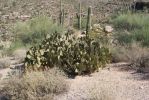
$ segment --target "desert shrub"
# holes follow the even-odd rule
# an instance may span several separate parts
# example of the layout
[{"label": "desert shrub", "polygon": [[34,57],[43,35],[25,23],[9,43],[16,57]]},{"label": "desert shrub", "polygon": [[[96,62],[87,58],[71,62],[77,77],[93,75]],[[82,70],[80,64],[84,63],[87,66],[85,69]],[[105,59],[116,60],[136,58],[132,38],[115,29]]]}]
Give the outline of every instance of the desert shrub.
[{"label": "desert shrub", "polygon": [[0,69],[7,68],[9,68],[11,64],[10,59],[11,58],[6,57],[5,58],[1,58],[0,61]]},{"label": "desert shrub", "polygon": [[107,32],[105,31],[105,27],[100,24],[94,24],[92,27],[92,28],[89,33],[90,38],[96,39],[96,40],[100,42],[100,45],[104,45],[105,46],[111,43],[113,33],[111,32]]},{"label": "desert shrub", "polygon": [[[84,29],[86,28],[87,19],[86,18],[82,18],[81,23],[81,28]],[[74,28],[78,29],[78,19],[75,19],[74,22],[74,26],[73,24]]]},{"label": "desert shrub", "polygon": [[[81,22],[81,29],[84,30],[86,29],[87,19],[86,17],[82,17]],[[78,19],[74,19],[74,22],[73,27],[77,29],[78,29]],[[95,23],[97,23],[96,17],[95,19],[93,15],[92,17],[92,25]]]},{"label": "desert shrub", "polygon": [[[120,44],[124,44],[131,43],[134,41],[136,41],[142,43],[143,46],[149,46],[149,28],[148,30],[149,25],[148,21],[149,19],[148,15],[147,15],[140,13],[130,14],[132,13],[125,13],[127,14],[122,14],[113,19],[112,22],[115,26],[118,31],[118,35],[117,33],[116,36]],[[126,30],[126,32],[122,32],[123,29],[123,31]]]},{"label": "desert shrub", "polygon": [[97,40],[86,37],[75,38],[70,31],[65,35],[60,35],[57,33],[55,33],[48,38],[43,41],[39,46],[32,47],[27,53],[25,66],[26,64],[26,69],[36,69],[41,68],[43,69],[48,66],[49,67],[54,67],[55,65],[59,65],[61,69],[63,69],[66,73],[70,75],[74,75],[79,74],[79,75],[84,74],[88,74],[97,70],[98,70],[99,67],[104,67],[104,65],[110,61],[110,58],[111,56],[108,48],[105,47],[100,45],[100,44]]},{"label": "desert shrub", "polygon": [[14,32],[16,40],[15,44],[16,42],[20,42],[24,45],[37,43],[41,41],[42,39],[48,35],[49,35],[55,32],[55,31],[63,33],[63,28],[60,26],[59,26],[55,23],[49,18],[45,16],[39,16],[34,18],[30,20],[29,20],[26,22],[18,22],[14,28]]},{"label": "desert shrub", "polygon": [[[132,62],[132,60],[134,60],[136,58],[140,57],[141,53],[144,53],[142,51],[144,50],[142,49],[144,48],[140,47],[141,46],[135,43],[134,43],[130,45],[125,45],[123,46],[119,45],[119,46],[113,48],[112,51],[113,61],[116,62]],[[140,53],[138,53],[139,51]]]},{"label": "desert shrub", "polygon": [[4,98],[8,98],[5,100],[53,100],[54,95],[62,94],[63,93],[67,91],[69,86],[67,82],[66,83],[66,78],[63,72],[57,69],[50,69],[52,70],[42,72],[38,72],[26,73],[22,78],[14,76],[7,80],[3,83],[1,88],[0,93],[3,97]]},{"label": "desert shrub", "polygon": [[132,39],[138,42],[141,42],[143,46],[149,46],[149,31],[148,27],[145,27],[140,30],[135,30],[131,37],[132,37]]},{"label": "desert shrub", "polygon": [[12,42],[12,43],[9,48],[3,49],[3,53],[7,55],[12,55],[15,50],[21,48],[29,48],[30,46],[30,44],[25,45],[24,42],[23,44],[21,40],[19,40]]},{"label": "desert shrub", "polygon": [[54,32],[59,32],[63,33],[64,29],[60,26],[59,26],[55,23],[49,18],[45,16],[40,16],[36,17],[25,22],[20,22],[16,23],[13,29],[14,36],[13,34],[14,41],[11,44],[9,48],[3,49],[4,53],[4,54],[9,55],[13,53],[16,49],[21,48],[29,48],[32,46],[30,45],[35,45],[40,42],[47,36],[53,33]]},{"label": "desert shrub", "polygon": [[130,62],[128,63],[132,64],[133,67],[141,68],[144,67],[148,67],[149,61],[149,55],[148,51],[149,49],[144,47],[143,47],[137,43],[131,43],[133,44],[122,46],[120,46],[116,48],[113,48],[112,53],[112,57],[114,62]]},{"label": "desert shrub", "polygon": [[115,26],[117,29],[121,29],[130,30],[130,31],[136,29],[138,29],[149,26],[149,23],[146,21],[149,20],[149,17],[143,13],[135,13],[133,14],[128,12],[128,13],[121,14],[111,20],[111,21]]},{"label": "desert shrub", "polygon": [[134,41],[131,37],[131,35],[125,32],[118,32],[114,34],[114,37],[117,42],[116,43],[120,45],[123,45],[132,43],[132,41]]},{"label": "desert shrub", "polygon": [[28,44],[24,45],[20,40],[16,40],[18,41],[15,41],[11,43],[9,48],[3,48],[1,52],[1,57],[8,56],[14,56],[13,52],[14,52],[18,49],[24,48],[25,49],[32,47],[31,46],[31,44]]},{"label": "desert shrub", "polygon": [[18,63],[22,63],[23,62],[25,57],[26,57],[26,53],[27,49],[23,48],[20,48],[16,50],[12,53],[12,55],[17,61],[18,59]]},{"label": "desert shrub", "polygon": [[143,45],[141,46],[147,46],[148,48],[149,44],[149,33],[148,35],[149,29],[146,27],[143,28],[139,30],[137,29],[131,32],[133,33],[128,32],[130,33],[129,34],[124,32],[115,34],[115,38],[118,40],[118,44],[124,45],[125,44],[129,44],[133,43],[133,41],[139,42]]}]

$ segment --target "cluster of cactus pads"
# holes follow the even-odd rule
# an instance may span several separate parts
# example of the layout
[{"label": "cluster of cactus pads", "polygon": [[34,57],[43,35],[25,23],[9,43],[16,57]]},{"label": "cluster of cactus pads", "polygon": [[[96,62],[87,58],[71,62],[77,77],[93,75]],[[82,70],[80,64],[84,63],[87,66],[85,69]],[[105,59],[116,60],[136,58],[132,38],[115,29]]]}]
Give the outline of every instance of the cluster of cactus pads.
[{"label": "cluster of cactus pads", "polygon": [[30,49],[27,53],[25,61],[25,65],[26,71],[31,70],[45,69],[54,67],[58,67],[63,70],[69,75],[74,75],[78,74],[81,75],[85,74],[89,74],[95,71],[96,71],[110,61],[110,53],[108,48],[102,47],[100,46],[99,42],[95,40],[88,37],[84,37],[76,38],[72,34],[71,32],[66,33],[68,34],[62,35],[61,35],[57,33],[52,34],[52,35],[44,40],[43,41],[40,45],[30,48]]}]

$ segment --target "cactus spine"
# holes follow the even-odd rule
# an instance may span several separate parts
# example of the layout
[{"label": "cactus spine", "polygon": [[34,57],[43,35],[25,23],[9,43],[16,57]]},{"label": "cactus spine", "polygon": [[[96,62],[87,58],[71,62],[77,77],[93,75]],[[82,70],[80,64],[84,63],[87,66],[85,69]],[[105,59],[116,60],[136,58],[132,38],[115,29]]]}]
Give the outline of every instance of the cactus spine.
[{"label": "cactus spine", "polygon": [[89,34],[89,32],[91,28],[91,16],[92,12],[91,5],[88,9],[87,21],[86,28],[86,36],[90,35]]}]

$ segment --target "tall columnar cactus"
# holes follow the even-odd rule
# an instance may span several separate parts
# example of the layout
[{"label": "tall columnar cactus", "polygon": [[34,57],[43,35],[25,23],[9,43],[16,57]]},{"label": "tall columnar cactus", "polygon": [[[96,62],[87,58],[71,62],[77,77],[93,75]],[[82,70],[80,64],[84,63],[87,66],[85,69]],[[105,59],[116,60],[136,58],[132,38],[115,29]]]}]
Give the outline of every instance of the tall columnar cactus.
[{"label": "tall columnar cactus", "polygon": [[60,11],[62,11],[62,0],[60,0]]},{"label": "tall columnar cactus", "polygon": [[77,14],[78,22],[78,29],[81,30],[81,22],[82,24],[81,19],[82,21],[81,12],[82,14],[81,9],[81,1],[79,4],[79,13]]},{"label": "tall columnar cactus", "polygon": [[61,25],[62,23],[62,0],[60,0],[60,14],[59,19]]},{"label": "tall columnar cactus", "polygon": [[86,36],[90,35],[89,34],[89,32],[91,28],[91,19],[92,21],[91,17],[92,13],[91,5],[88,9],[87,21],[86,28]]},{"label": "tall columnar cactus", "polygon": [[65,10],[63,8],[62,13],[62,27],[64,25],[65,15]]},{"label": "tall columnar cactus", "polygon": [[59,17],[60,21],[60,25],[63,25],[64,23],[64,10],[62,4],[62,0],[60,0],[60,16]]}]

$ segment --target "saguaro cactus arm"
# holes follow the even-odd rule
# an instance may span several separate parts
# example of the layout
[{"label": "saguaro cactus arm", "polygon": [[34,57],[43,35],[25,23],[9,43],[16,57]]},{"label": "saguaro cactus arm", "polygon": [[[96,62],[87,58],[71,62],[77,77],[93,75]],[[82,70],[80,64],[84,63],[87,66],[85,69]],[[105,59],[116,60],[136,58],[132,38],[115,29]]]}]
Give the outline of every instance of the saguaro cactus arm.
[{"label": "saguaro cactus arm", "polygon": [[91,5],[88,9],[87,21],[86,28],[86,36],[90,35],[89,34],[89,32],[91,28],[91,18],[92,12]]},{"label": "saguaro cactus arm", "polygon": [[81,23],[82,25],[81,20],[82,20],[81,17],[82,17],[81,14],[82,13],[81,10],[82,9],[81,6],[81,1],[79,4],[79,10],[78,23],[78,27],[81,31]]},{"label": "saguaro cactus arm", "polygon": [[63,25],[64,23],[64,10],[62,6],[62,0],[60,0],[60,14],[59,18],[60,22],[60,25]]}]

